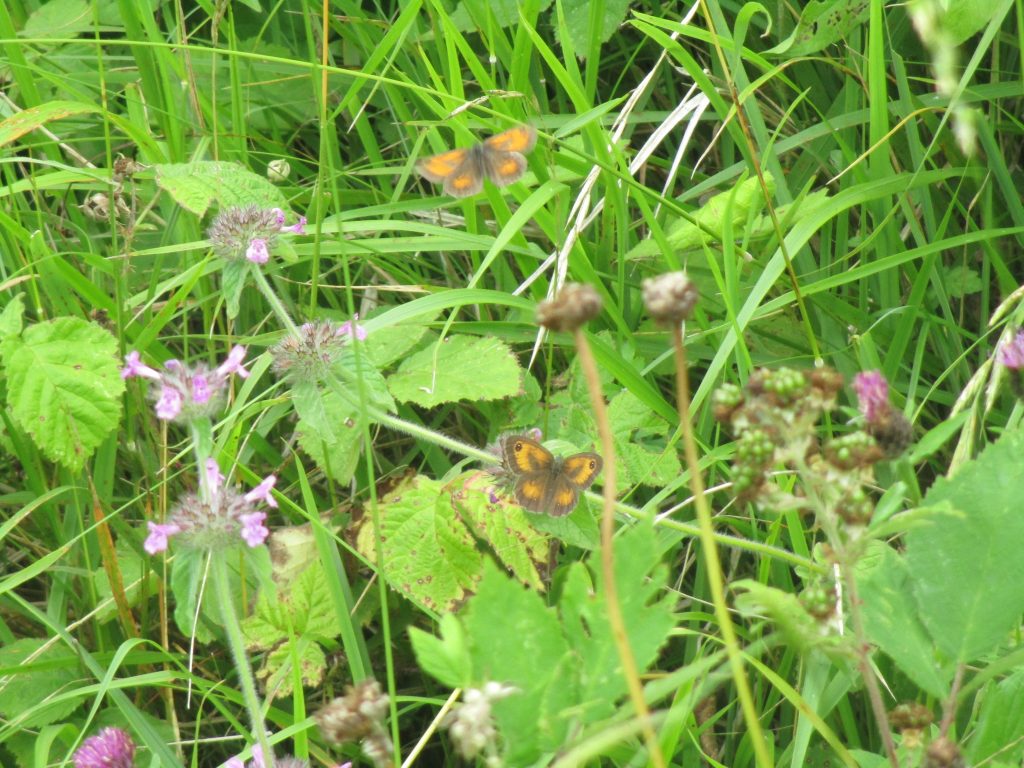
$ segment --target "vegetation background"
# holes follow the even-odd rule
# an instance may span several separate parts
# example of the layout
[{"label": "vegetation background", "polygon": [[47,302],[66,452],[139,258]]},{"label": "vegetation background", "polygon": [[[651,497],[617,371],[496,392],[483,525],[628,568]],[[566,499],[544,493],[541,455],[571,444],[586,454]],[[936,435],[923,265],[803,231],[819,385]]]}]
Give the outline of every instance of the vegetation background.
[{"label": "vegetation background", "polygon": [[[125,728],[139,745],[136,764],[213,766],[250,751],[261,718],[277,751],[326,765],[369,760],[358,740],[330,746],[309,715],[351,684],[375,677],[389,697],[385,727],[395,764],[446,765],[468,762],[447,716],[459,691],[506,685],[477,722],[488,741],[469,761],[514,765],[1019,765],[1024,754],[1021,408],[1005,384],[1017,375],[995,355],[1020,327],[1024,207],[1021,196],[1024,6],[1013,0],[659,3],[618,0],[408,0],[400,3],[11,0],[0,5],[0,349],[4,409],[0,430],[0,765],[59,766],[101,725]],[[881,370],[895,408],[913,424],[914,447],[856,479],[869,513],[848,530],[811,465],[769,459],[772,484],[789,504],[735,498],[737,434],[714,420],[711,393],[723,384],[744,385],[757,368],[813,371],[821,362],[842,374]],[[534,430],[560,455],[596,448],[616,467],[615,570],[620,616],[610,614],[596,495],[564,519],[525,513],[476,468],[500,435]],[[166,555],[143,552],[147,521],[164,521],[197,481],[204,455],[215,457],[233,487],[276,474],[270,548],[237,548],[219,559],[172,544]],[[155,368],[172,359],[217,367],[234,344],[246,345],[251,371],[216,418],[184,427],[156,419],[145,384],[116,375],[130,351]],[[527,123],[540,134],[522,181],[456,201],[416,175],[416,160]],[[275,376],[269,351],[307,320],[352,321],[356,313],[368,337],[347,347],[328,382]],[[308,217],[306,232],[281,234],[261,269],[214,254],[206,235],[213,216],[247,204]],[[640,294],[643,279],[684,268],[702,297],[684,332],[693,396],[681,421],[672,331],[649,318]],[[598,363],[604,416],[595,409],[573,334],[539,332],[535,308],[568,281],[593,285],[604,305],[582,334]],[[856,401],[847,383],[834,410],[809,420],[823,442],[858,430]],[[694,508],[684,440],[696,442],[715,533]],[[622,642],[628,642],[640,672],[623,671]],[[206,588],[212,562],[230,593]],[[260,706],[253,708],[247,668],[257,676]],[[912,722],[885,713],[912,702]]]}]

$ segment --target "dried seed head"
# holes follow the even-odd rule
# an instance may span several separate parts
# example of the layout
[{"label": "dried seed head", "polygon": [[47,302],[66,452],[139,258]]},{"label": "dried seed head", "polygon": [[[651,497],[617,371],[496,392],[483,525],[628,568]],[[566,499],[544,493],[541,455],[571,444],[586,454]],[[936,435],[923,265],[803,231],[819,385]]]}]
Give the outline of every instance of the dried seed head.
[{"label": "dried seed head", "polygon": [[699,296],[697,288],[688,278],[683,270],[663,274],[643,281],[643,300],[648,312],[656,321],[667,324],[678,324],[690,318]]},{"label": "dried seed head", "polygon": [[570,283],[565,285],[555,298],[542,302],[537,309],[537,322],[542,326],[553,331],[575,331],[585,323],[599,314],[602,307],[601,297],[595,288],[587,284]]},{"label": "dried seed head", "polygon": [[388,696],[382,691],[379,682],[368,678],[354,686],[347,687],[345,696],[336,698],[319,710],[315,718],[324,736],[329,742],[338,744],[363,740],[379,728],[389,709]]}]

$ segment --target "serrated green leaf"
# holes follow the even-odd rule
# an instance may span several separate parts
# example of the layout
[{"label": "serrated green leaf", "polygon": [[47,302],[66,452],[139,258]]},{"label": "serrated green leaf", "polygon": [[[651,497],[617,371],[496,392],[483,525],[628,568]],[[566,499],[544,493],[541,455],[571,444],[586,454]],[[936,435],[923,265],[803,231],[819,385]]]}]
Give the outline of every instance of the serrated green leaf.
[{"label": "serrated green leaf", "polygon": [[243,621],[243,631],[249,649],[265,649],[273,646],[281,639],[300,635],[316,639],[326,640],[337,636],[340,631],[334,618],[327,575],[318,560],[313,562],[280,594],[274,594],[272,590],[261,590],[252,614]]},{"label": "serrated green leaf", "polygon": [[1019,500],[1024,497],[1024,474],[1019,470],[1024,452],[1024,431],[1008,433],[987,448],[977,458],[962,465],[952,479],[940,478],[929,490],[922,506],[951,509],[952,513],[937,512],[929,524],[919,525],[906,533],[906,560],[921,620],[939,648],[951,659],[968,664],[997,647],[1017,624],[1024,609],[1024,558],[1020,558],[1020,542],[1024,541],[1024,516],[1020,512]]},{"label": "serrated green leaf", "polygon": [[[565,28],[571,39],[572,46],[578,58],[585,58],[591,50],[591,41],[595,33],[591,12],[593,4],[592,0],[561,0],[565,21]],[[629,0],[603,0],[602,14],[600,18],[600,29],[596,31],[601,43],[606,42],[624,21],[629,9]]]},{"label": "serrated green leaf", "polygon": [[810,0],[803,8],[797,25],[790,37],[767,52],[768,55],[794,57],[812,54],[846,37],[867,18],[869,10],[868,0]]},{"label": "serrated green leaf", "polygon": [[0,122],[0,147],[6,146],[26,134],[52,121],[78,115],[98,112],[101,110],[95,105],[70,101],[51,101],[22,110]]},{"label": "serrated green leaf", "polygon": [[536,565],[546,561],[548,550],[548,538],[537,531],[530,523],[530,515],[505,494],[497,494],[493,503],[490,496],[496,490],[496,479],[486,471],[477,471],[463,474],[449,482],[445,489],[451,496],[453,504],[462,522],[491,548],[500,561],[523,583],[537,590],[544,589]]},{"label": "serrated green leaf", "polygon": [[598,548],[600,544],[600,535],[597,520],[592,509],[585,499],[581,499],[575,510],[567,516],[557,517],[544,514],[527,513],[527,518],[532,526],[539,531],[554,536],[569,546],[577,547],[586,550],[593,550]]},{"label": "serrated green leaf", "polygon": [[54,694],[75,684],[80,677],[77,657],[62,645],[52,646],[38,656],[34,656],[46,641],[34,638],[22,638],[0,648],[0,669],[4,670],[5,685],[0,701],[0,714],[7,720],[17,719],[19,729],[35,729],[66,718],[81,704],[80,700],[70,699],[52,703],[42,703]]},{"label": "serrated green leaf", "polygon": [[255,675],[271,698],[278,698],[290,695],[294,689],[293,663],[297,660],[300,671],[301,682],[304,687],[316,687],[321,684],[327,664],[326,656],[322,648],[313,639],[295,636],[291,640],[271,649],[266,655]]},{"label": "serrated green leaf", "polygon": [[917,609],[911,593],[909,574],[904,560],[887,544],[876,541],[870,543],[865,553],[857,563],[856,572],[866,634],[868,638],[893,660],[921,689],[940,700],[948,695],[952,670],[944,671],[936,664],[932,641],[917,616]]},{"label": "serrated green leaf", "polygon": [[24,301],[20,293],[11,299],[0,313],[0,340],[10,336],[14,336],[19,335],[23,327],[24,305]]},{"label": "serrated green leaf", "polygon": [[637,485],[662,487],[679,478],[682,472],[682,468],[675,450],[665,449],[658,451],[653,451],[627,437],[616,436],[614,441],[616,453],[619,463],[618,486],[617,490],[621,492]]},{"label": "serrated green leaf", "polygon": [[93,15],[91,6],[83,0],[50,0],[29,15],[23,28],[19,33],[19,37],[40,39],[72,39],[92,28]]},{"label": "serrated green leaf", "polygon": [[300,418],[296,428],[300,446],[336,483],[344,484],[350,481],[358,464],[361,451],[362,432],[358,423],[358,413],[350,402],[344,399],[336,392],[322,390],[313,382],[301,382],[293,388],[293,403]]},{"label": "serrated green leaf", "polygon": [[465,336],[452,336],[441,343],[440,349],[432,345],[406,359],[395,373],[388,377],[388,385],[393,396],[400,402],[410,402],[426,407],[432,407],[446,402],[490,400],[512,396],[520,391],[521,369],[515,356],[507,345],[495,338],[480,338]]},{"label": "serrated green leaf", "polygon": [[392,412],[396,411],[396,405],[389,391],[387,381],[378,369],[370,356],[361,349],[358,356],[353,348],[344,349],[331,370],[339,377],[341,385],[335,392],[348,399],[353,408],[360,409],[364,407],[360,397],[365,398],[365,402],[385,411]]},{"label": "serrated green leaf", "polygon": [[444,614],[440,620],[439,627],[441,638],[436,637],[415,627],[410,627],[409,632],[411,642],[418,664],[423,670],[451,688],[465,687],[472,684],[472,665],[462,623],[452,614]]},{"label": "serrated green leaf", "polygon": [[65,317],[28,327],[21,336],[10,336],[0,341],[0,351],[7,378],[7,398],[14,418],[46,456],[75,472],[80,471],[91,454],[118,424],[124,383],[119,374],[116,342],[112,335],[98,326],[77,318]]},{"label": "serrated green leaf", "polygon": [[175,202],[199,216],[203,216],[212,204],[217,203],[221,210],[255,204],[267,208],[277,207],[287,211],[289,207],[283,192],[265,178],[236,163],[220,161],[196,161],[188,163],[154,165],[157,184],[171,195]]},{"label": "serrated green leaf", "polygon": [[432,317],[415,324],[403,324],[389,326],[375,330],[369,334],[364,344],[364,348],[372,361],[377,368],[382,370],[401,358],[418,344],[428,330],[426,323],[432,321]]},{"label": "serrated green leaf", "polygon": [[[586,568],[577,563],[570,568],[559,607],[571,645],[578,655],[581,678],[580,708],[585,723],[612,715],[617,700],[628,693],[608,616],[606,594],[603,584],[593,585]],[[662,563],[652,527],[648,524],[639,524],[616,538],[614,546],[615,577],[623,621],[638,669],[642,673],[652,664],[674,625],[672,596],[666,589],[667,570]],[[591,555],[590,570],[600,573],[599,552]]]},{"label": "serrated green leaf", "polygon": [[1024,755],[1024,741],[1021,737],[1021,725],[1024,721],[1024,671],[1018,669],[1003,680],[989,684],[983,695],[977,715],[976,726],[966,749],[967,764],[976,766],[991,765],[994,757],[1008,765],[1020,765]]},{"label": "serrated green leaf", "polygon": [[505,759],[507,765],[530,765],[544,752],[554,751],[564,744],[572,721],[566,713],[578,696],[576,677],[580,662],[563,663],[572,654],[554,610],[546,606],[540,596],[501,573],[489,560],[475,595],[465,610],[464,625],[473,663],[473,678],[477,686],[492,680],[515,687],[520,692],[494,703],[493,711],[508,749]]},{"label": "serrated green leaf", "polygon": [[[464,600],[479,578],[482,557],[476,548],[471,534],[455,515],[449,494],[445,493],[443,483],[417,475],[385,495],[378,504],[381,542],[383,575],[392,586],[411,600],[432,611],[448,611]],[[370,561],[376,562],[377,556],[373,518],[368,512],[357,534],[356,548]]]}]

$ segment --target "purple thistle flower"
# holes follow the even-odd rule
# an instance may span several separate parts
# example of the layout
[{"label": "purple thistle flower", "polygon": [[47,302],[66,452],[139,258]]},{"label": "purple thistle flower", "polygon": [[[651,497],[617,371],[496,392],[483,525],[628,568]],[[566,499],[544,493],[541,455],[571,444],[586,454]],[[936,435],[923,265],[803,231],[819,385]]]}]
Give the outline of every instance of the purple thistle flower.
[{"label": "purple thistle flower", "polygon": [[1011,370],[1019,370],[1024,368],[1024,330],[1019,330],[1013,338],[1000,345],[997,352],[997,358],[1000,363]]},{"label": "purple thistle flower", "polygon": [[[155,396],[155,408],[157,417],[162,420],[190,421],[196,418],[213,416],[222,409],[230,376],[234,374],[246,379],[251,373],[242,365],[246,352],[245,346],[236,345],[230,352],[225,362],[212,372],[203,362],[189,367],[174,359],[166,361],[162,372],[142,364],[137,350],[130,353],[125,357],[126,364],[121,373],[123,379],[138,376],[160,382],[160,387]],[[151,397],[156,388],[151,388]]]},{"label": "purple thistle flower", "polygon": [[890,408],[888,394],[888,383],[880,371],[859,372],[854,379],[853,385],[858,397],[860,410],[868,424],[874,424],[885,418],[889,414]]},{"label": "purple thistle flower", "polygon": [[96,735],[86,739],[76,751],[73,757],[75,768],[132,768],[134,760],[135,744],[126,732],[118,728],[109,727],[103,729]]},{"label": "purple thistle flower", "polygon": [[274,371],[298,381],[321,380],[329,375],[331,366],[337,361],[354,337],[361,341],[366,339],[368,334],[365,328],[358,324],[358,314],[353,319],[340,325],[327,321],[302,324],[297,336],[288,336],[271,349]]}]

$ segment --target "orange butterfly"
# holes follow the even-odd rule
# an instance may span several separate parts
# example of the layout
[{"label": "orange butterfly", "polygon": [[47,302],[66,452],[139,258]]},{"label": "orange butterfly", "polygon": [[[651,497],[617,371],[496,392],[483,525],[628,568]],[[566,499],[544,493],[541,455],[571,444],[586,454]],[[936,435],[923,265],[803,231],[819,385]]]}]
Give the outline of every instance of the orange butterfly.
[{"label": "orange butterfly", "polygon": [[416,166],[419,173],[432,182],[443,182],[443,191],[454,197],[467,197],[482,191],[484,177],[488,179],[497,186],[502,187],[517,181],[525,172],[527,163],[524,154],[530,151],[536,143],[536,130],[528,126],[519,126],[497,134],[471,147],[453,150],[421,159]]},{"label": "orange butterfly", "polygon": [[568,514],[576,507],[580,493],[592,484],[602,469],[603,463],[601,456],[591,452],[578,453],[564,458],[557,458],[538,442],[524,436],[510,436],[503,441],[502,448],[505,471],[515,479],[514,496],[517,504],[532,512],[544,512],[554,516],[563,516]]}]

